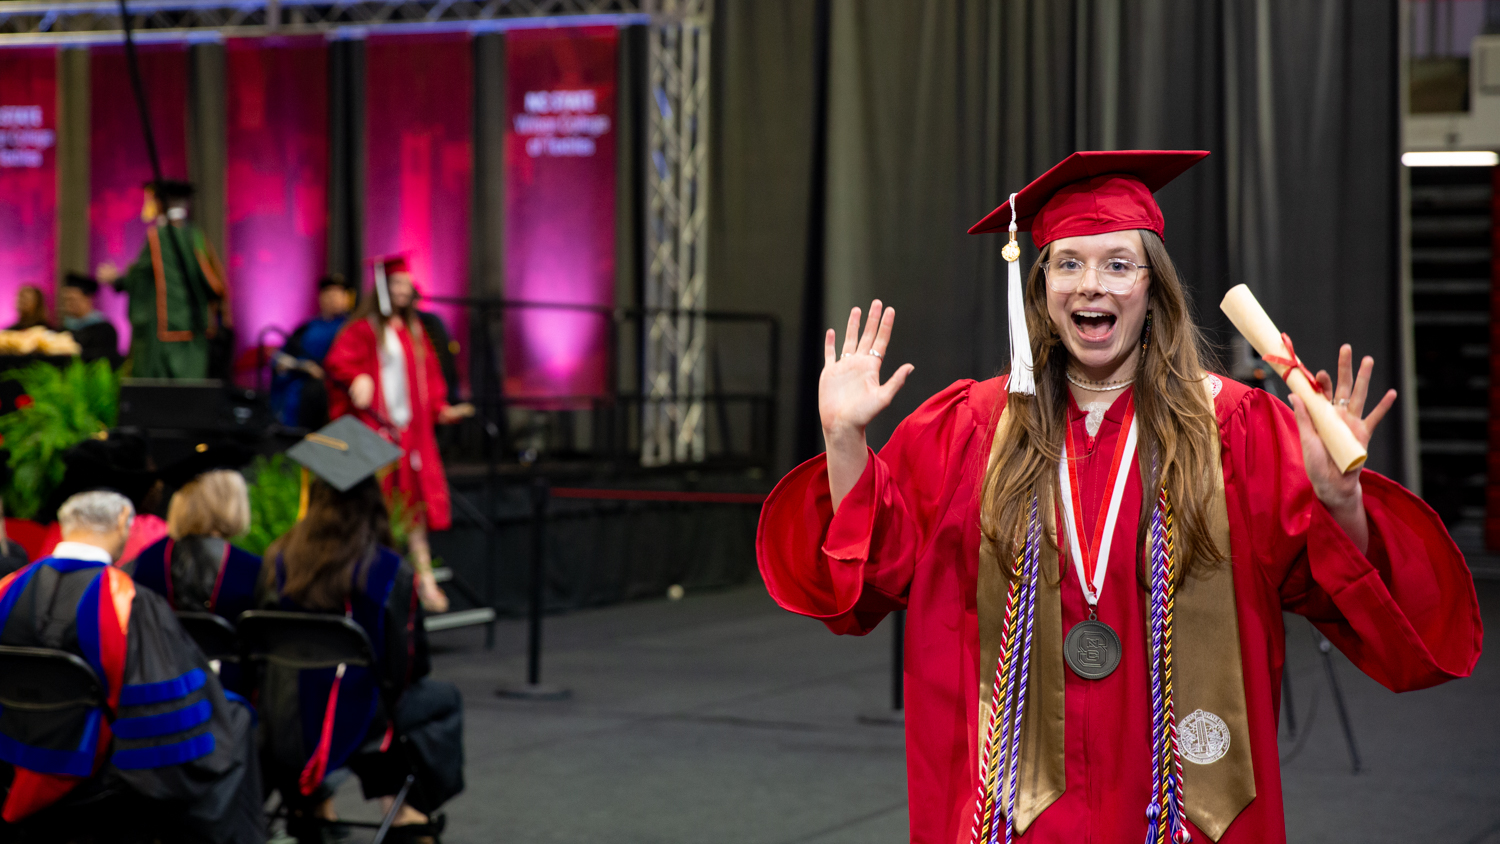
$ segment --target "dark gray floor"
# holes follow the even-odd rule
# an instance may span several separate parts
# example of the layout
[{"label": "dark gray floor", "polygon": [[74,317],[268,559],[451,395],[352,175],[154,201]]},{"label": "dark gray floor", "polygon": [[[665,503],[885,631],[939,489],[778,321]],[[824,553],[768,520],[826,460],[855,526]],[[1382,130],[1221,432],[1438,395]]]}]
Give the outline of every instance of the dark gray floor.
[{"label": "dark gray floor", "polygon": [[[477,630],[437,634],[436,676],[457,682],[465,694],[468,791],[449,805],[449,844],[505,842],[828,844],[906,841],[905,773],[900,729],[857,724],[859,713],[877,711],[888,701],[889,630],[862,639],[832,636],[820,624],[783,613],[756,587],[638,603],[547,619],[544,680],[570,686],[573,700],[558,703],[504,701],[492,695],[495,687],[523,675],[524,628],[518,621],[501,624],[496,652],[485,653]],[[1288,830],[1292,843],[1445,841],[1451,844],[1500,844],[1500,657],[1486,656],[1473,679],[1418,693],[1393,696],[1335,654],[1335,666],[1346,694],[1366,772],[1353,777],[1321,660],[1308,624],[1293,617],[1288,625],[1290,669],[1304,743],[1282,742]],[[1500,582],[1479,585],[1488,624],[1500,624]],[[339,794],[345,816],[372,815],[350,783]]]}]

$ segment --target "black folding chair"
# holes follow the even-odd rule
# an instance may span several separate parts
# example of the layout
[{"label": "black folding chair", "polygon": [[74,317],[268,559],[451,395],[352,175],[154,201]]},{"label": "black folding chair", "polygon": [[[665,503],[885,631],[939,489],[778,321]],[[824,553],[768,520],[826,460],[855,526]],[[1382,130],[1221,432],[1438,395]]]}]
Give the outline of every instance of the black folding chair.
[{"label": "black folding chair", "polygon": [[182,627],[197,644],[207,660],[223,663],[238,663],[240,659],[240,646],[235,626],[219,615],[204,612],[178,611],[176,615]]},{"label": "black folding chair", "polygon": [[[263,610],[251,610],[240,615],[237,627],[243,665],[266,664],[297,670],[336,668],[341,665],[377,669],[372,647],[364,630],[350,618],[341,615]],[[390,809],[380,823],[339,820],[338,824],[353,827],[373,828],[378,830],[371,844],[381,844],[414,783],[414,775],[408,774]],[[394,710],[382,694],[382,704],[394,729]]]},{"label": "black folding chair", "polygon": [[[29,744],[44,744],[57,735],[82,736],[85,719],[93,709],[102,710],[106,719],[112,721],[104,685],[89,664],[75,654],[55,649],[0,645],[0,705],[7,714],[6,729],[10,737]],[[151,834],[140,827],[145,821],[130,812],[131,796],[122,790],[108,790],[93,781],[85,782],[58,803],[14,825],[0,824],[0,842],[59,841],[108,831],[111,840],[144,840]]]}]

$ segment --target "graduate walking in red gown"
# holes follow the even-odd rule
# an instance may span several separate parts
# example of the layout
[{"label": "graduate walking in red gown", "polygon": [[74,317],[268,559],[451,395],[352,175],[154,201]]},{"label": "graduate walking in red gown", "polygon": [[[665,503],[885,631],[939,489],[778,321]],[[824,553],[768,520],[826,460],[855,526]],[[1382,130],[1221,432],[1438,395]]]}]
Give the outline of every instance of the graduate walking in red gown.
[{"label": "graduate walking in red gown", "polygon": [[398,491],[414,511],[417,523],[408,538],[423,607],[432,612],[446,612],[449,603],[432,572],[429,532],[445,530],[452,524],[449,491],[436,440],[435,425],[452,423],[473,413],[472,405],[449,405],[447,387],[441,367],[415,308],[416,290],[404,257],[384,260],[391,315],[382,315],[375,292],[367,294],[333,343],[322,365],[327,375],[330,419],[350,413],[406,452],[383,482],[387,493]]},{"label": "graduate walking in red gown", "polygon": [[[840,356],[830,329],[818,401],[828,451],[784,477],[763,509],[757,544],[761,572],[777,603],[842,633],[868,633],[890,610],[908,610],[905,675],[911,840],[915,842],[1281,842],[1286,837],[1276,742],[1284,643],[1283,610],[1305,615],[1362,670],[1395,692],[1428,687],[1472,672],[1483,634],[1468,566],[1434,513],[1409,491],[1371,471],[1339,472],[1298,398],[1291,405],[1204,370],[1201,339],[1163,241],[1164,219],[1152,195],[1206,152],[1074,153],[970,230],[1030,231],[1041,254],[1025,280],[1012,269],[1010,375],[982,382],[960,381],[930,399],[902,423],[878,455],[865,446],[864,430],[906,381],[910,365],[879,381],[895,313],[874,301],[861,333],[861,313],[853,309]],[[1354,436],[1365,445],[1396,398],[1391,390],[1365,413],[1372,362],[1341,348],[1337,377],[1316,376]]]}]

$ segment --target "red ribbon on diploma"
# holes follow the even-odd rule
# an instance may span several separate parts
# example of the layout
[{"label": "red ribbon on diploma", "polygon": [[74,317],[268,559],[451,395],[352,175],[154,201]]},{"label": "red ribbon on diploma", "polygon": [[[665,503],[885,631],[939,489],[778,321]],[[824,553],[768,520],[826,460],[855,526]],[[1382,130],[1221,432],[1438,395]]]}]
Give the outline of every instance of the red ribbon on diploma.
[{"label": "red ribbon on diploma", "polygon": [[1302,372],[1314,391],[1321,395],[1325,394],[1323,386],[1314,376],[1312,372],[1302,363],[1295,353],[1293,344],[1289,336],[1284,331],[1280,337],[1291,359],[1273,355],[1263,356],[1263,360],[1274,365],[1279,365]]}]

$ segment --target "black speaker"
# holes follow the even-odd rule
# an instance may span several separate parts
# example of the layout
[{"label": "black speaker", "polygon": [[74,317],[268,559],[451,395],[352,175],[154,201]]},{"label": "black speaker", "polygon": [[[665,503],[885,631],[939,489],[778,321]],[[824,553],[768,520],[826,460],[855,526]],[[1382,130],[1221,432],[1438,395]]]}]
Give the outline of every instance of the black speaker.
[{"label": "black speaker", "polygon": [[212,380],[125,379],[121,385],[118,426],[139,428],[158,435],[240,435],[255,438],[264,436],[275,422],[268,401],[256,391],[239,388],[225,382]]}]

